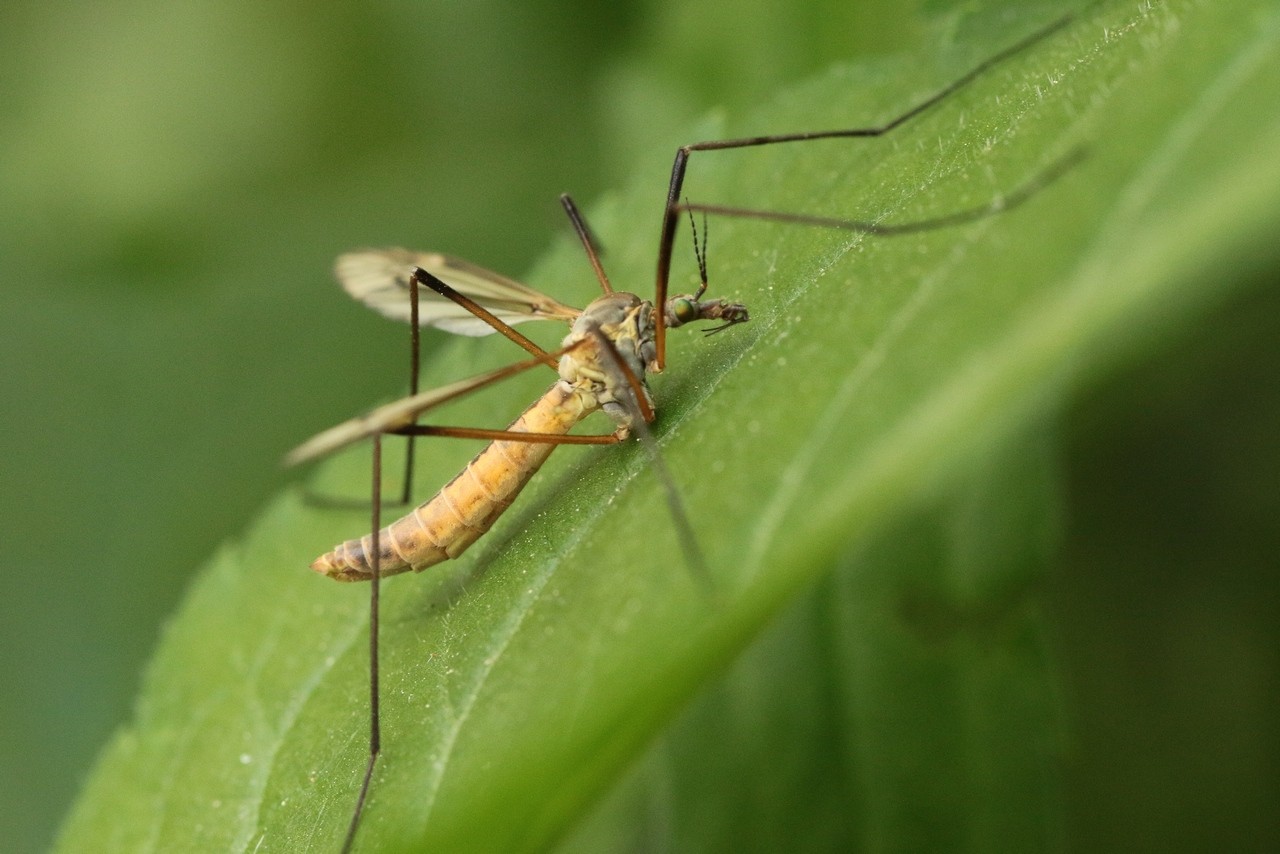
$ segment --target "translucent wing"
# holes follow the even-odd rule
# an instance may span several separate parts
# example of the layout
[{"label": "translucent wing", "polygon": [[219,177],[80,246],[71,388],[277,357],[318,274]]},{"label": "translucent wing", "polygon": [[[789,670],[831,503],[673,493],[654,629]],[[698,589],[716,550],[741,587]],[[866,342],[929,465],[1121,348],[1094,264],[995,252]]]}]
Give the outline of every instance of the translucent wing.
[{"label": "translucent wing", "polygon": [[379,407],[361,416],[349,420],[318,434],[293,450],[285,458],[285,466],[292,466],[318,458],[377,433],[409,425],[415,417],[441,404],[465,395],[479,388],[525,369],[542,365],[541,360],[535,359],[506,366],[496,370],[398,400]]},{"label": "translucent wing", "polygon": [[[571,322],[581,313],[528,286],[457,258],[437,253],[420,253],[400,248],[388,248],[357,251],[341,255],[335,263],[335,275],[348,293],[385,316],[406,322],[410,321],[409,289],[413,267],[422,267],[458,291],[479,303],[505,322],[512,324],[534,319],[559,319]],[[419,288],[419,320],[421,325],[431,325],[456,334],[476,336],[492,333],[493,328],[460,306],[425,288]]]}]

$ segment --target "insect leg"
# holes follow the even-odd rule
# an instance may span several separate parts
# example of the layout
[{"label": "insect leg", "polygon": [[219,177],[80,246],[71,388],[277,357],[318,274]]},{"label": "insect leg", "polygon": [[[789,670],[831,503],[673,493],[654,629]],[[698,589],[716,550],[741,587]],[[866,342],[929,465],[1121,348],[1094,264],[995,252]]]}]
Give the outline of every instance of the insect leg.
[{"label": "insect leg", "polygon": [[[410,396],[416,396],[419,391],[420,357],[420,338],[418,282],[415,277],[410,283],[409,293],[410,299]],[[405,463],[400,501],[400,505],[407,505],[411,502],[414,464],[415,436],[409,435],[406,440]]]},{"label": "insect leg", "polygon": [[565,193],[560,196],[560,200],[582,244],[599,282],[605,294],[614,292],[601,263],[597,240],[569,194]]},{"label": "insect leg", "polygon": [[412,282],[426,286],[440,295],[454,302],[491,326],[497,331],[550,367],[554,370],[558,370],[558,363],[555,355],[549,353],[476,302],[453,288],[440,279],[421,267],[415,267],[412,276]]},{"label": "insect leg", "polygon": [[380,724],[379,657],[380,555],[379,533],[381,528],[380,519],[381,495],[381,433],[372,436],[372,487],[371,512],[372,546],[370,588],[370,617],[369,640],[370,674],[369,684],[370,704],[369,753],[357,800],[351,816],[341,850],[345,854],[351,850],[365,806],[373,774],[380,752],[381,731]]},{"label": "insect leg", "polygon": [[[444,393],[436,392],[421,394],[398,408],[381,407],[379,416],[365,419],[359,425],[372,441],[370,536],[368,555],[370,590],[369,681],[369,753],[356,802],[341,850],[348,853],[353,845],[366,804],[381,746],[379,630],[380,584],[382,572],[381,480],[382,438],[387,434],[415,436],[426,435],[559,444],[615,444],[623,440],[623,433],[586,436],[521,432],[454,427],[437,427],[404,422],[406,417],[413,418],[434,406],[518,372],[539,366],[542,362],[534,358],[446,389]],[[549,355],[559,356],[583,344],[579,341]],[[353,432],[348,429],[339,431],[344,442],[351,439]],[[323,442],[319,446],[331,450],[331,443]]]},{"label": "insect leg", "polygon": [[734,217],[838,229],[881,236],[890,236],[922,232],[969,223],[1016,208],[1075,166],[1087,155],[1083,146],[1072,149],[1012,192],[998,197],[988,204],[952,212],[944,215],[902,223],[885,223],[866,220],[850,220],[776,211],[763,210],[710,204],[685,202],[676,206],[678,210]]},{"label": "insect leg", "polygon": [[[446,402],[457,399],[509,377],[545,364],[541,358],[519,362],[386,404],[367,413],[330,428],[315,436],[293,450],[285,458],[285,465],[295,465],[317,459],[363,439],[383,434],[392,433],[411,426],[417,416]],[[583,344],[579,341],[547,354],[553,360]]]},{"label": "insect leg", "polygon": [[[699,142],[682,146],[677,150],[672,167],[661,229],[656,278],[654,304],[662,307],[666,302],[673,246],[681,206],[680,199],[689,158],[692,152],[746,148],[791,142],[838,138],[871,138],[885,135],[935,106],[965,87],[991,69],[1060,30],[1073,20],[1073,15],[1066,15],[977,64],[966,73],[897,116],[880,125],[843,129],[760,136]],[[656,331],[657,368],[660,372],[665,365],[665,319],[660,311]]]},{"label": "insect leg", "polygon": [[[421,268],[416,268],[410,280],[410,313],[411,347],[410,397],[417,395],[419,388],[420,345],[419,300],[418,286],[424,285],[461,306],[488,323],[496,330],[553,368],[558,367],[555,358],[480,305]],[[416,434],[410,432],[404,434],[407,438],[405,465],[400,503],[406,505],[411,502]]]},{"label": "insect leg", "polygon": [[707,590],[712,590],[711,576],[705,559],[697,542],[696,532],[671,474],[662,457],[660,449],[649,425],[654,420],[654,413],[645,396],[642,384],[618,352],[613,342],[598,329],[593,329],[592,334],[604,356],[603,362],[615,375],[614,387],[622,388],[624,384],[616,381],[623,378],[629,392],[627,404],[633,415],[631,426],[648,455],[661,484],[676,530],[679,543],[691,572],[697,582]]},{"label": "insect leg", "polygon": [[478,428],[413,424],[409,426],[388,430],[389,434],[475,439],[490,441],[515,441],[531,443],[588,445],[617,443],[622,440],[616,433],[602,434],[581,434],[538,433]]},{"label": "insect leg", "polygon": [[[420,385],[420,348],[419,297],[416,281],[409,282],[410,328],[409,398],[417,396]],[[379,499],[379,506],[396,507],[408,505],[412,499],[412,493],[415,452],[415,436],[409,435],[406,442],[405,463],[400,496],[394,500]],[[363,501],[349,498],[320,495],[305,487],[305,498],[311,504],[329,509],[353,509],[363,506]],[[291,466],[328,452],[324,450],[302,453],[310,442],[291,452],[285,459],[285,466]]]}]

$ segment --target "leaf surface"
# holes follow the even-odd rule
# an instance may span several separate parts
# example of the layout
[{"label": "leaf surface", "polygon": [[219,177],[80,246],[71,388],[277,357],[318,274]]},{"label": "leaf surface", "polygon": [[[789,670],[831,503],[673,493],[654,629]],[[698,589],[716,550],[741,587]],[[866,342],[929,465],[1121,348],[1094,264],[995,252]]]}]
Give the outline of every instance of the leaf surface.
[{"label": "leaf surface", "polygon": [[[661,414],[655,426],[704,550],[716,591],[706,596],[681,559],[660,487],[639,447],[560,450],[494,531],[459,562],[385,584],[383,643],[384,751],[358,845],[365,850],[537,850],[562,837],[630,766],[638,751],[800,595],[842,561],[821,609],[831,669],[849,719],[828,723],[838,733],[858,723],[865,738],[839,757],[862,838],[909,845],[912,797],[948,791],[928,762],[998,783],[1052,771],[1054,718],[1036,616],[1018,593],[1041,559],[1051,491],[1032,428],[1045,424],[1069,392],[1154,345],[1247,279],[1247,267],[1274,252],[1266,237],[1280,221],[1280,14],[1269,4],[1103,3],[890,136],[693,155],[686,191],[694,201],[905,223],[988,203],[1017,189],[1083,144],[1089,158],[1016,210],[960,227],[882,238],[761,222],[711,220],[712,295],[750,306],[752,323],[706,339],[679,329],[670,337],[669,369],[652,383]],[[333,542],[365,532],[368,513],[335,511],[283,494],[239,544],[215,556],[173,621],[151,669],[133,722],[103,756],[60,841],[63,850],[246,850],[336,849],[353,803],[366,751],[366,591],[309,576],[305,566]],[[783,94],[754,114],[691,129],[691,140],[884,122],[1052,17],[990,13],[962,20],[931,55],[840,68]],[[614,284],[645,294],[650,283],[666,174],[661,151],[639,166],[632,185],[590,210]],[[514,416],[538,390],[537,381],[503,384],[449,409],[447,423],[497,425]],[[567,236],[527,280],[566,301],[583,299],[590,272]],[[431,360],[425,382],[441,384],[495,365],[511,355],[500,342],[459,342]],[[747,726],[753,713],[768,717],[774,680],[761,678],[699,731],[704,739],[778,730]],[[367,458],[359,449],[322,467],[312,485],[318,492],[360,497],[368,492]],[[475,450],[460,443],[431,443],[417,475],[421,484],[441,483]],[[1018,652],[1005,669],[975,670],[975,635],[983,625]],[[613,836],[637,844],[623,807],[585,826],[577,841]],[[1025,730],[1036,757],[992,753],[980,735]],[[1039,805],[1026,839],[1052,834],[1052,782],[1026,797]],[[683,234],[677,249],[676,287],[694,270]],[[948,649],[940,665],[918,657],[924,640]],[[852,833],[847,826],[814,829],[814,845]],[[967,484],[975,505],[937,498]],[[919,772],[913,779],[899,762],[909,747]],[[784,681],[805,708],[803,686],[816,680]],[[770,831],[793,839],[779,815]],[[983,826],[958,839],[976,845]]]}]

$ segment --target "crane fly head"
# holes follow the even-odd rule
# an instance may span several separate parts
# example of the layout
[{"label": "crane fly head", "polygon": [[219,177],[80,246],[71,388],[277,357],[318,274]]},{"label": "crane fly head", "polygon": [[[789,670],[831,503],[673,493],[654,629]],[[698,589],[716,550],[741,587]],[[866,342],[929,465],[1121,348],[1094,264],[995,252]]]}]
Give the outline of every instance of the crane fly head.
[{"label": "crane fly head", "polygon": [[685,205],[679,206],[688,212],[692,235],[693,246],[701,283],[694,295],[682,294],[669,298],[664,305],[664,325],[668,328],[675,328],[701,319],[722,321],[720,325],[703,330],[705,334],[713,334],[750,319],[745,305],[718,299],[701,301],[708,287],[707,254],[707,218],[704,210],[701,232],[693,215],[693,208],[686,196]]},{"label": "crane fly head", "polygon": [[665,308],[665,323],[668,328],[674,328],[699,320],[716,320],[721,321],[720,325],[703,330],[707,334],[713,334],[734,325],[747,322],[749,318],[747,307],[743,304],[719,299],[701,301],[701,292],[691,295],[678,295],[668,299]]}]

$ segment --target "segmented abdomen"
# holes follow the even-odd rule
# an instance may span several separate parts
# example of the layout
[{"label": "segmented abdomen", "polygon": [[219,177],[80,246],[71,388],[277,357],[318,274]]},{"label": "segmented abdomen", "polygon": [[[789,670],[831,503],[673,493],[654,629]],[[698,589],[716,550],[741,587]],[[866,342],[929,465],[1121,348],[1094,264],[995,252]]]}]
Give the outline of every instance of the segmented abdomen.
[{"label": "segmented abdomen", "polygon": [[[553,444],[499,440],[489,444],[458,475],[430,499],[379,532],[379,577],[413,570],[418,571],[462,554],[474,541],[484,534],[508,507],[557,446]],[[565,383],[559,381],[507,428],[517,432],[564,434],[593,410]],[[368,558],[372,550],[372,536],[345,541],[312,562],[312,569],[340,581],[366,581],[373,575]]]}]

